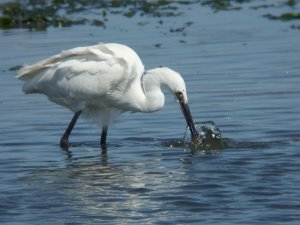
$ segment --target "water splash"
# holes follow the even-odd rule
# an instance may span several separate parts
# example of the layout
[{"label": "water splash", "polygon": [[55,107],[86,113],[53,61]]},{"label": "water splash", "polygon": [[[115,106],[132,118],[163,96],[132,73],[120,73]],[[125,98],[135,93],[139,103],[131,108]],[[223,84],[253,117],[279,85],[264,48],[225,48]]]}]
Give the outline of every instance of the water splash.
[{"label": "water splash", "polygon": [[190,150],[194,153],[207,153],[208,150],[211,153],[215,152],[213,151],[219,149],[223,147],[221,135],[221,131],[220,130],[213,121],[206,121],[202,122],[194,123],[199,135],[197,138],[192,140],[188,126],[186,129],[184,137],[184,143],[185,149],[189,149]]}]

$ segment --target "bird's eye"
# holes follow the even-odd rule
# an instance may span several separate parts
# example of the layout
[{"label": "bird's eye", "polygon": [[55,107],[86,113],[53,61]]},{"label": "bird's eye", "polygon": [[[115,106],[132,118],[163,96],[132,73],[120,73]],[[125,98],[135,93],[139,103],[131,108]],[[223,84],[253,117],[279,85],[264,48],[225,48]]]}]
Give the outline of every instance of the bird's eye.
[{"label": "bird's eye", "polygon": [[180,97],[181,99],[183,96],[182,92],[177,92],[175,93],[178,98]]},{"label": "bird's eye", "polygon": [[182,102],[183,102],[184,98],[183,93],[181,92],[176,92],[175,94],[179,101]]}]

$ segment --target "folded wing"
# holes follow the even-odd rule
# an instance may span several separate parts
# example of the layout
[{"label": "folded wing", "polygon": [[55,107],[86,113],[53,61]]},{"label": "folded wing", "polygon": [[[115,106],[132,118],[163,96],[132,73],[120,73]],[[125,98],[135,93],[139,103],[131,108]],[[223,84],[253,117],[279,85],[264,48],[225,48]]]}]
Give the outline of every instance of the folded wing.
[{"label": "folded wing", "polygon": [[130,86],[135,79],[139,79],[143,73],[144,67],[139,57],[133,50],[126,46],[118,44],[100,44],[95,46],[81,47],[68,50],[41,61],[34,64],[23,67],[19,72],[17,78],[25,81],[23,88],[24,93],[43,93],[52,101],[65,106],[73,110],[77,110],[78,105],[87,104],[107,105],[111,101],[118,101]]}]

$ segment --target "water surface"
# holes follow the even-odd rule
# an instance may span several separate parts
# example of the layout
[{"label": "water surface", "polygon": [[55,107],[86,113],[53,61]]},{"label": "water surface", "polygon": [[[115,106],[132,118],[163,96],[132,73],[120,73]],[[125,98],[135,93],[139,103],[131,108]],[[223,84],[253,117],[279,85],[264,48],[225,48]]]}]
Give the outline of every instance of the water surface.
[{"label": "water surface", "polygon": [[[289,28],[288,23],[269,20],[261,16],[265,12],[281,13],[289,8],[282,8],[251,10],[247,7],[239,11],[227,11],[214,13],[209,7],[181,5],[184,14],[178,17],[162,18],[136,17],[128,18],[117,15],[110,17],[105,28],[90,26],[75,26],[68,28],[51,28],[41,32],[31,32],[25,29],[17,30],[0,30],[0,69],[1,73],[0,104],[0,122],[1,126],[0,145],[0,224],[209,224],[298,224],[300,217],[299,161],[300,131],[299,127],[300,97],[300,45],[299,30]],[[99,42],[116,42],[129,45],[139,53],[147,69],[163,65],[170,67],[182,74],[187,84],[191,110],[196,122],[212,120],[222,132],[222,137],[227,144],[224,148],[193,154],[182,144],[185,132],[185,122],[178,106],[171,96],[167,95],[166,107],[162,111],[152,114],[123,114],[109,130],[107,152],[101,152],[99,145],[99,129],[83,120],[79,120],[70,139],[72,145],[69,152],[61,150],[58,144],[60,137],[72,116],[70,112],[50,102],[42,95],[25,96],[21,91],[22,83],[14,78],[16,71],[9,68],[33,62],[73,47],[94,44]],[[169,30],[184,26],[187,22],[194,22],[182,32],[171,32]]]}]

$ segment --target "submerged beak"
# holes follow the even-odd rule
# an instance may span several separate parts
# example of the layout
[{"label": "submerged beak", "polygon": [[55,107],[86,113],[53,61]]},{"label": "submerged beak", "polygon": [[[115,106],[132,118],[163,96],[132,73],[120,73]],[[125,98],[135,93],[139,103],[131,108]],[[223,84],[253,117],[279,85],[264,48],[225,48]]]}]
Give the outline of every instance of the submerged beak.
[{"label": "submerged beak", "polygon": [[187,123],[188,128],[189,127],[191,134],[192,139],[194,139],[198,137],[199,136],[194,124],[193,120],[188,104],[184,102],[184,97],[182,93],[180,92],[178,92],[175,94],[178,99],[180,106]]}]

